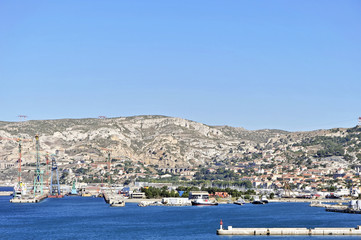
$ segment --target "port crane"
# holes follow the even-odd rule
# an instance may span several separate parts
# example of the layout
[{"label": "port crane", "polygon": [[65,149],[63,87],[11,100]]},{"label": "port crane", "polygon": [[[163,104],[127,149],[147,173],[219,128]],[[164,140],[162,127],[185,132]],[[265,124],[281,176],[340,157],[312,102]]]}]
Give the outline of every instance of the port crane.
[{"label": "port crane", "polygon": [[36,145],[36,168],[34,176],[34,197],[35,197],[37,193],[43,194],[43,172],[44,171],[40,170],[40,150],[39,135],[37,134],[35,135]]},{"label": "port crane", "polygon": [[[58,169],[56,161],[55,155],[52,155],[51,158],[52,162],[51,173],[51,177],[49,193],[49,197],[60,198],[64,196],[62,194],[61,196],[60,189],[59,178]],[[54,180],[56,181],[54,184]]]},{"label": "port crane", "polygon": [[18,161],[18,182],[16,187],[14,187],[20,191],[16,191],[15,189],[15,198],[17,194],[21,194],[23,192],[22,189],[26,185],[23,185],[21,178],[21,173],[22,155],[22,142],[32,142],[32,139],[23,139],[19,137],[20,138],[12,138],[0,137],[0,140],[5,140],[16,141],[18,144],[18,158],[17,163]]},{"label": "port crane", "polygon": [[[45,171],[46,187],[50,188],[49,187],[49,174],[50,170],[49,172],[50,161],[49,152],[45,151],[40,151],[38,152],[41,156],[45,157],[45,164],[46,162]],[[35,154],[36,157],[37,152],[35,151],[36,152],[31,152]]]}]

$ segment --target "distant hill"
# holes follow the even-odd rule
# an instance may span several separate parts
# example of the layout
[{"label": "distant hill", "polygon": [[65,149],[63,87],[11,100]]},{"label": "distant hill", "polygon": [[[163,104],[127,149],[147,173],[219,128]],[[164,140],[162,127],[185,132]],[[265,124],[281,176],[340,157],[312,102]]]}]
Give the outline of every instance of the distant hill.
[{"label": "distant hill", "polygon": [[[52,153],[59,152],[59,160],[62,164],[91,159],[98,161],[105,160],[106,152],[102,148],[111,149],[112,158],[122,158],[159,167],[187,167],[192,168],[201,165],[207,165],[232,159],[235,164],[246,157],[258,158],[282,156],[287,158],[291,161],[296,161],[302,153],[306,158],[336,156],[340,156],[353,163],[357,163],[360,156],[360,128],[322,130],[306,132],[291,132],[269,129],[253,131],[227,126],[211,126],[188,120],[164,116],[151,115],[141,116],[101,119],[75,119],[41,120],[21,122],[0,122],[0,137],[7,138],[15,138],[34,139],[35,134],[39,134],[41,151]],[[0,140],[0,160],[4,162],[16,162],[18,151],[16,142],[9,140]],[[34,153],[35,149],[34,142],[23,142],[23,163],[35,163]]]}]

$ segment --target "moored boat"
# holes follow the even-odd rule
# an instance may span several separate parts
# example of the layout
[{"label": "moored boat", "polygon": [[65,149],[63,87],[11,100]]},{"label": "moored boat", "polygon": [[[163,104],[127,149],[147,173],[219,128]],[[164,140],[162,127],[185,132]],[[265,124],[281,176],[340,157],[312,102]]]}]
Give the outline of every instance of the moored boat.
[{"label": "moored boat", "polygon": [[269,202],[266,196],[264,194],[261,199],[262,202],[266,204],[269,203]]},{"label": "moored boat", "polygon": [[255,196],[253,202],[252,200],[252,204],[266,204],[260,200],[259,197],[260,196]]},{"label": "moored boat", "polygon": [[121,201],[114,203],[110,204],[110,207],[124,207],[125,205],[125,201]]},{"label": "moored boat", "polygon": [[197,199],[193,199],[191,202],[193,206],[215,206],[219,204],[217,202],[213,202],[208,199],[198,198]]},{"label": "moored boat", "polygon": [[239,198],[238,199],[238,200],[233,203],[239,205],[244,205],[246,203],[244,199],[241,197]]},{"label": "moored boat", "polygon": [[192,205],[195,206],[214,206],[218,205],[218,203],[210,200],[209,197],[209,193],[204,191],[191,191],[189,195],[189,200],[190,200]]}]

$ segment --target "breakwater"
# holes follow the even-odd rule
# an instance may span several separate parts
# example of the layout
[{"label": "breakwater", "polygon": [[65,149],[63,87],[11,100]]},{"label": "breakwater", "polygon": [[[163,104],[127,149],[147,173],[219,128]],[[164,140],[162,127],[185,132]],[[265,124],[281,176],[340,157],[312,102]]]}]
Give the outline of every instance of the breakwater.
[{"label": "breakwater", "polygon": [[361,235],[361,226],[357,226],[356,228],[302,228],[233,228],[232,226],[228,226],[228,229],[222,229],[222,227],[216,231],[218,235],[311,235],[309,236],[316,235]]}]

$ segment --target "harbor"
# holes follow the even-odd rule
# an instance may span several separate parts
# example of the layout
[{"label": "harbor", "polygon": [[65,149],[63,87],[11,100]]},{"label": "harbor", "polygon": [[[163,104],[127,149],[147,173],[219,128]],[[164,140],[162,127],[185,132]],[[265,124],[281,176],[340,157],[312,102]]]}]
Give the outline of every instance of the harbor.
[{"label": "harbor", "polygon": [[38,203],[47,198],[49,196],[46,194],[42,194],[44,195],[39,195],[35,197],[31,196],[24,196],[20,198],[14,198],[10,199],[10,202],[13,203]]},{"label": "harbor", "polygon": [[[72,239],[99,239],[106,235],[108,239],[130,238],[157,239],[220,239],[215,230],[219,227],[220,217],[228,225],[247,228],[279,228],[283,226],[287,228],[326,228],[335,227],[344,228],[356,226],[360,219],[360,215],[354,214],[342,214],[325,211],[321,208],[310,208],[307,203],[289,203],[277,202],[261,205],[255,205],[247,203],[241,206],[234,204],[221,204],[209,207],[198,207],[192,206],[172,207],[164,205],[141,208],[137,205],[139,201],[148,201],[139,199],[126,199],[126,207],[112,207],[99,197],[78,197],[66,196],[61,199],[47,198],[37,204],[14,204],[9,202],[10,196],[2,196],[0,200],[0,210],[2,214],[0,218],[0,230],[3,239],[9,239],[21,224],[21,231],[17,233],[17,239],[55,239],[59,236],[65,236]],[[277,235],[273,235],[272,240],[278,239]],[[43,224],[51,222],[55,224]],[[280,235],[281,239],[286,239]],[[309,239],[306,235],[304,239]],[[162,199],[153,199],[157,201]]]}]

